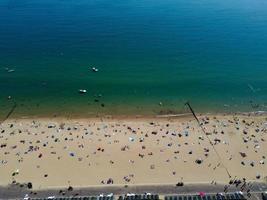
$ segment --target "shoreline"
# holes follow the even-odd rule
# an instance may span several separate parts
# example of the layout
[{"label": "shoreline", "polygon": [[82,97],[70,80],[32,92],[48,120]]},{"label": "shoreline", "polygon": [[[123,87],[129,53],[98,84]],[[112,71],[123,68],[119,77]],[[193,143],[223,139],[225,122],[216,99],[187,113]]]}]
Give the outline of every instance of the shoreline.
[{"label": "shoreline", "polygon": [[[184,118],[188,118],[193,117],[192,113],[190,112],[184,112],[186,113],[166,114],[124,114],[126,115],[120,114],[113,115],[109,114],[89,115],[75,115],[70,114],[62,115],[53,114],[41,115],[31,115],[17,116],[13,114],[12,113],[8,119],[62,119],[77,119],[75,120],[84,119],[88,119],[92,120],[99,119],[112,119],[116,120],[127,119],[131,120],[132,119],[153,119]],[[196,115],[200,117],[203,116],[245,116],[249,117],[256,116],[254,117],[261,116],[267,116],[267,111],[259,110],[260,111],[244,112],[196,112]]]},{"label": "shoreline", "polygon": [[[153,109],[153,107],[149,108],[149,110],[140,108],[136,108],[130,109],[126,107],[122,107],[119,111],[116,107],[115,109],[105,108],[97,109],[97,107],[90,109],[81,107],[79,111],[77,106],[75,107],[71,107],[65,111],[63,110],[58,110],[57,108],[49,109],[31,110],[31,106],[28,107],[28,109],[21,107],[19,103],[14,102],[10,101],[10,105],[7,107],[5,107],[0,115],[0,118],[4,118],[12,109],[16,104],[16,107],[12,113],[11,118],[65,118],[69,119],[92,118],[129,118],[144,118],[167,117],[178,117],[191,114],[190,110],[184,106],[170,107],[158,106],[158,108]],[[242,109],[210,109],[205,109],[194,106],[194,111],[200,115],[267,115],[267,111],[264,106],[264,108],[258,110],[250,108]]]}]

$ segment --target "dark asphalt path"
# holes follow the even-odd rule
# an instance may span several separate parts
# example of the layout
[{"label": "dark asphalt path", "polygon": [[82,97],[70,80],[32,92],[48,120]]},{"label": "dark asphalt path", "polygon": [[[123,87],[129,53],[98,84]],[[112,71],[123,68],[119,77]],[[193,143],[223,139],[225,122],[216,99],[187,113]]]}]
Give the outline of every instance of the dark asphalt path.
[{"label": "dark asphalt path", "polygon": [[[22,199],[27,194],[33,198],[44,198],[50,196],[61,196],[59,192],[61,190],[65,192],[65,197],[68,197],[76,195],[83,196],[96,196],[103,193],[106,194],[112,193],[115,195],[123,195],[129,193],[142,194],[146,192],[163,195],[180,194],[196,194],[201,191],[207,193],[214,194],[224,192],[224,185],[200,184],[186,184],[180,188],[174,185],[147,185],[123,186],[105,186],[82,188],[73,188],[73,191],[67,191],[67,188],[62,188],[43,190],[29,190],[18,186],[0,187],[0,199]],[[267,183],[252,183],[249,188],[252,195],[252,199],[257,200],[261,200],[259,193],[267,191]],[[228,192],[233,192],[240,191],[240,187],[232,186],[229,187]]]}]

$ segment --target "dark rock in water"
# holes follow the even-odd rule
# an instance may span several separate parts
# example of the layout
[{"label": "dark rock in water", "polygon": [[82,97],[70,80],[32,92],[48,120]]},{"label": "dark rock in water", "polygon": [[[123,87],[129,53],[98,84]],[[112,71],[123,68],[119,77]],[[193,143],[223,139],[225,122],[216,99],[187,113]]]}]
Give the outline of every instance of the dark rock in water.
[{"label": "dark rock in water", "polygon": [[101,107],[105,107],[105,103],[104,105],[102,102]]},{"label": "dark rock in water", "polygon": [[30,183],[29,181],[27,185],[28,189],[32,189],[32,186],[33,188],[31,181]]}]

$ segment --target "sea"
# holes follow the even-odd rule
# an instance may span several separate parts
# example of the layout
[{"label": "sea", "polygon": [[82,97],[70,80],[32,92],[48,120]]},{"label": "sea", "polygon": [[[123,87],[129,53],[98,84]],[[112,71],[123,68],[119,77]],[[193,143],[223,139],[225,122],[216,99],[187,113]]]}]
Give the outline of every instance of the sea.
[{"label": "sea", "polygon": [[[72,0],[0,0],[0,118],[4,118],[12,111],[12,116],[22,117],[33,116],[77,116],[128,115],[164,115],[186,113],[190,111],[184,103],[189,102],[196,113],[225,113],[267,111],[267,0],[261,0]],[[86,93],[79,92],[86,89]]]}]

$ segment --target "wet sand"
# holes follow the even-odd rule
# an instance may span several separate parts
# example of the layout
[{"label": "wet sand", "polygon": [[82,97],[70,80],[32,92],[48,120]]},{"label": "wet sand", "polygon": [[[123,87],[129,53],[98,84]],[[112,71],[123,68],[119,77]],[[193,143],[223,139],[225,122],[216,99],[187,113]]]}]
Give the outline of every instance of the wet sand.
[{"label": "wet sand", "polygon": [[56,187],[66,187],[70,186],[79,187],[108,185],[161,184],[174,184],[180,181],[187,183],[207,182],[228,183],[230,179],[236,178],[257,181],[266,181],[267,177],[266,155],[267,149],[267,116],[226,115],[203,115],[199,117],[206,134],[201,129],[193,117],[165,118],[109,118],[71,119],[63,118],[7,119],[0,127],[0,185],[5,186],[12,183],[32,183],[34,189],[44,189]]}]

